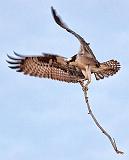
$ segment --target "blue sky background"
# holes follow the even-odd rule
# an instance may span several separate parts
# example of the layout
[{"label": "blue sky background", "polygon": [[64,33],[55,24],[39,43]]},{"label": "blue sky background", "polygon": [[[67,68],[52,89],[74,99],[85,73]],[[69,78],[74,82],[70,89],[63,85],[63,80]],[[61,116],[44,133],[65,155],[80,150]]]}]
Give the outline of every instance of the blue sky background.
[{"label": "blue sky background", "polygon": [[[93,160],[129,160],[129,1],[127,0],[81,0],[62,1],[58,0],[5,0],[0,2],[0,70],[1,75],[0,84],[0,159],[7,160],[36,160],[34,159],[43,160],[84,160],[88,159]],[[69,57],[76,53],[79,47],[78,41],[72,36],[56,25],[52,18],[50,6],[54,5],[64,21],[73,29],[81,35],[89,42],[96,56],[99,61],[104,61],[115,58],[121,63],[122,67],[119,73],[113,77],[96,82],[93,77],[93,82],[90,86],[89,91],[90,102],[93,110],[99,121],[108,132],[116,139],[118,147],[126,153],[122,156],[116,154],[108,140],[99,130],[94,124],[91,118],[87,113],[87,109],[84,100],[83,94],[79,85],[70,84],[44,79],[34,78],[17,73],[7,67],[7,63],[5,62],[7,53],[12,55],[14,50],[19,53],[24,55],[33,54],[39,55],[43,52],[47,52],[59,54]]]}]

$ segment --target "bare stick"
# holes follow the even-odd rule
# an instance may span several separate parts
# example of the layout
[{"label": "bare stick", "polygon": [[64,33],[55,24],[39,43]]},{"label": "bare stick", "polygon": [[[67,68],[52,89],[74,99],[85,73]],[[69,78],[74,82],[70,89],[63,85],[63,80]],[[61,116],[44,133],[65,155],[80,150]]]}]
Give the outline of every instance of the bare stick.
[{"label": "bare stick", "polygon": [[111,137],[107,132],[99,123],[93,113],[89,104],[87,93],[88,88],[86,86],[85,87],[83,82],[82,82],[80,82],[80,84],[82,87],[83,93],[84,91],[85,101],[87,105],[88,110],[88,114],[91,115],[91,116],[93,120],[97,126],[102,132],[106,137],[107,135],[107,137],[110,141],[111,145],[112,143],[113,148],[116,152],[118,154],[123,154],[125,153],[119,150],[118,149],[114,138]]}]

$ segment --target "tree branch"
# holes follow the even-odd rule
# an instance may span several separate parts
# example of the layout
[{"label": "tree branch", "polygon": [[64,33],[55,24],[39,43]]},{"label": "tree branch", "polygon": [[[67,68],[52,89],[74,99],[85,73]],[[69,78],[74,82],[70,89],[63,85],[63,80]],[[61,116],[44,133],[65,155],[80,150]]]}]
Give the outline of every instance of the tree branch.
[{"label": "tree branch", "polygon": [[92,118],[96,125],[102,132],[106,137],[107,135],[107,137],[112,145],[113,149],[115,150],[117,154],[124,154],[124,152],[123,152],[119,150],[118,150],[115,139],[110,136],[107,132],[99,123],[93,113],[90,106],[88,99],[87,92],[88,88],[86,86],[85,87],[83,82],[82,82],[80,82],[80,84],[82,87],[82,89],[84,93],[85,101],[87,105],[88,111],[88,113]]}]

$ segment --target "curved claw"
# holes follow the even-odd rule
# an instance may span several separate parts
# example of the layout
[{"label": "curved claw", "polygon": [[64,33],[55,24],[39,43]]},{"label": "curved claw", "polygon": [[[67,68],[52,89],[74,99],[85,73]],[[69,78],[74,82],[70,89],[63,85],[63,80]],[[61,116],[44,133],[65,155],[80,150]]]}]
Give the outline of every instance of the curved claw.
[{"label": "curved claw", "polygon": [[88,84],[84,84],[84,80],[79,80],[79,82],[81,86],[83,91],[86,92],[88,91]]},{"label": "curved claw", "polygon": [[86,85],[85,84],[82,88],[83,91],[86,92],[88,91],[88,86]]}]

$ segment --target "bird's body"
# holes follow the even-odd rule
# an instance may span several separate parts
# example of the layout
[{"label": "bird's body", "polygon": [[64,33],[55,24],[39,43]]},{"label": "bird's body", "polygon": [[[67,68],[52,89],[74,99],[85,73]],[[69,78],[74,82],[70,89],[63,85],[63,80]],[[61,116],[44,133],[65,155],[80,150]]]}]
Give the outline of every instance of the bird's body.
[{"label": "bird's body", "polygon": [[115,74],[120,68],[120,63],[115,60],[110,60],[106,62],[100,63],[96,58],[88,43],[79,35],[68,27],[66,25],[57,14],[55,10],[52,6],[51,10],[54,19],[57,24],[68,32],[72,34],[79,40],[80,44],[80,48],[79,52],[70,58],[66,58],[62,56],[46,53],[40,56],[22,56],[14,52],[18,58],[15,58],[8,55],[8,57],[14,61],[9,61],[7,62],[13,65],[9,67],[17,70],[19,72],[24,72],[24,74],[28,74],[32,76],[36,76],[40,77],[49,78],[56,80],[75,83],[82,82],[86,80],[87,80],[87,86],[91,81],[91,75],[93,72],[97,80],[102,79],[111,75],[111,76]]}]

